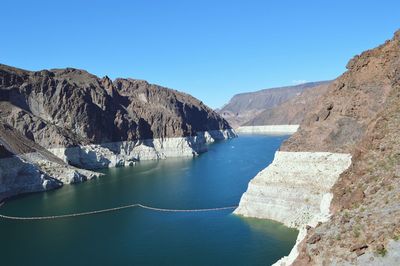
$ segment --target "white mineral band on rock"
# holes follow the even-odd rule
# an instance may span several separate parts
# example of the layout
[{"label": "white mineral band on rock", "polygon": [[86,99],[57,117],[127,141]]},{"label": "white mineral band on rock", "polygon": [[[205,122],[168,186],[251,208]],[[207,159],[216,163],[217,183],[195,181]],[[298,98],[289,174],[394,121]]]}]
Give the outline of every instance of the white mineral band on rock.
[{"label": "white mineral band on rock", "polygon": [[242,133],[261,134],[291,134],[295,133],[298,129],[300,125],[265,125],[263,126],[242,126],[236,129],[237,134],[238,133]]},{"label": "white mineral band on rock", "polygon": [[271,219],[282,223],[289,227],[296,228],[300,230],[295,246],[289,256],[281,259],[277,265],[289,265],[298,255],[297,248],[297,244],[301,242],[306,234],[305,226],[308,225],[315,227],[318,222],[323,222],[329,219],[330,213],[329,209],[332,196],[330,190],[342,172],[346,170],[351,164],[351,155],[325,152],[285,152],[277,151],[273,161],[270,165],[259,173],[250,181],[247,191],[243,194],[238,207],[234,213],[239,215],[264,219]]},{"label": "white mineral band on rock", "polygon": [[131,165],[136,161],[164,159],[174,157],[191,157],[207,150],[207,144],[219,140],[237,137],[233,129],[226,129],[224,130],[214,130],[201,132],[197,132],[197,136],[168,138],[159,138],[143,140],[114,142],[65,148],[53,148],[47,149],[52,153],[66,162],[79,167],[92,169],[110,167]]}]

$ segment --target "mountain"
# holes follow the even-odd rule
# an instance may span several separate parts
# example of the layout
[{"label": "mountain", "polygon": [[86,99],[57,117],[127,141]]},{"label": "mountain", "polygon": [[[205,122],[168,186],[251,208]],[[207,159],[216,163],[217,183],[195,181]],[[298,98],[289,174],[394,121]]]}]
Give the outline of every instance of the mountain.
[{"label": "mountain", "polygon": [[277,88],[264,89],[259,91],[238,94],[233,96],[229,102],[217,112],[230,122],[231,126],[237,127],[242,125],[258,116],[259,114],[264,112],[267,113],[271,109],[289,100],[290,99],[300,95],[304,90],[314,88],[328,83],[330,81],[323,81],[317,82],[306,83],[294,86],[290,86]]},{"label": "mountain", "polygon": [[276,265],[399,265],[400,233],[400,197],[400,139],[399,135],[400,115],[400,31],[397,31],[392,39],[377,47],[354,57],[347,65],[347,71],[327,86],[324,93],[314,99],[308,108],[297,132],[283,143],[270,165],[261,171],[251,180],[234,214],[265,219],[272,219],[299,230],[296,244],[289,255],[279,260]]},{"label": "mountain", "polygon": [[117,141],[156,138],[194,136],[197,132],[210,130],[231,128],[228,123],[200,101],[187,94],[150,84],[145,81],[129,79],[117,79],[113,82],[107,77],[99,78],[85,71],[76,69],[57,69],[32,72],[0,65],[1,113],[1,118],[20,131],[29,138],[46,147],[76,145]]},{"label": "mountain", "polygon": [[282,103],[272,108],[263,111],[250,120],[243,124],[243,126],[250,126],[273,125],[296,125],[300,124],[305,116],[313,107],[317,102],[321,95],[323,95],[327,90],[330,83],[326,82],[322,82],[324,83],[314,86],[305,89],[297,95]]},{"label": "mountain", "polygon": [[307,115],[299,129],[280,149],[287,151],[319,151],[350,152],[352,156],[352,164],[339,178],[332,188],[333,196],[331,207],[333,214],[328,221],[308,230],[305,238],[299,246],[300,255],[293,265],[357,264],[362,265],[397,265],[400,259],[398,254],[400,231],[399,216],[400,194],[400,139],[399,135],[400,115],[400,31],[397,31],[392,39],[378,47],[356,56],[348,63],[346,72],[330,85],[327,92]]},{"label": "mountain", "polygon": [[[206,143],[219,139],[234,137],[235,135],[227,121],[200,101],[187,94],[139,80],[119,78],[113,81],[106,77],[100,78],[85,71],[71,68],[36,71],[28,71],[0,64],[0,133],[1,153],[5,160],[0,160],[0,188],[9,187],[8,191],[0,191],[0,198],[28,190],[42,189],[47,180],[57,180],[63,183],[71,183],[92,178],[99,175],[83,169],[91,169],[116,166],[133,165],[135,161],[180,156],[192,156],[206,150]],[[32,178],[32,189],[24,188],[22,181],[13,186],[16,180],[25,180],[12,168],[7,170],[7,159],[28,163],[32,175],[26,174],[26,179]],[[62,173],[61,168],[69,169]]]}]

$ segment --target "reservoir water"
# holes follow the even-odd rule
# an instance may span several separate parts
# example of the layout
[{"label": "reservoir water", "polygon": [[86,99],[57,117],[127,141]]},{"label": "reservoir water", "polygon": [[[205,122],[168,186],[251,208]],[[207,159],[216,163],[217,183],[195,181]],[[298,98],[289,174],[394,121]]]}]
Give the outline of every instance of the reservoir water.
[{"label": "reservoir water", "polygon": [[[195,213],[163,213],[137,208],[114,212],[81,217],[44,221],[13,221],[0,219],[0,265],[197,265],[269,265],[288,254],[293,246],[298,232],[271,221],[244,218],[231,214],[231,210]],[[134,167],[109,169],[101,171],[107,175],[98,179],[75,185],[66,185],[58,190],[21,196],[9,201],[0,210],[3,214],[19,216],[44,216],[86,211],[113,207],[135,203],[140,203],[160,208],[189,209],[208,208],[238,205],[241,196],[245,191],[251,178],[272,161],[274,153],[287,136],[244,135],[232,140],[222,141],[209,146],[209,151],[195,158],[179,159],[171,159],[141,163]]]}]

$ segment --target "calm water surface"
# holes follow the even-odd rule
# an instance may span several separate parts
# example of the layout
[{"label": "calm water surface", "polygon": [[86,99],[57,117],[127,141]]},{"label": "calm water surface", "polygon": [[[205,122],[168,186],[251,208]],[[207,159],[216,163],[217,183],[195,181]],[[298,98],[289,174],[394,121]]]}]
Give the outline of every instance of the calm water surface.
[{"label": "calm water surface", "polygon": [[[288,254],[295,242],[297,231],[285,227],[275,222],[242,218],[231,214],[230,210],[202,213],[162,213],[137,208],[91,216],[47,221],[12,221],[0,220],[0,265],[176,265],[269,265],[281,257]],[[32,216],[61,214],[113,207],[137,202],[157,207],[168,208],[206,208],[237,205],[251,178],[272,161],[274,153],[286,136],[269,136],[253,135],[211,144],[208,152],[194,159],[171,159],[155,162],[146,162],[130,168],[119,168],[104,170],[105,177],[77,185],[67,185],[59,190],[19,197],[7,203],[0,211],[10,215]]]}]

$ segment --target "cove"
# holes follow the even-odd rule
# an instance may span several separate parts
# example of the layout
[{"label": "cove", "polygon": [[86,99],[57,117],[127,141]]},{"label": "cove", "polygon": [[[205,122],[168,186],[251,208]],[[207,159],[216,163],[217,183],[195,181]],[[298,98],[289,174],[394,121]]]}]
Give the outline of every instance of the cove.
[{"label": "cove", "polygon": [[[273,221],[242,218],[231,214],[231,210],[200,213],[163,213],[137,208],[91,216],[45,221],[13,221],[0,219],[0,249],[1,265],[201,265],[269,265],[289,253],[295,242],[298,232]],[[288,136],[244,135],[238,138],[215,143],[209,146],[209,151],[195,158],[179,159],[171,159],[139,163],[136,167],[116,168],[102,170],[106,175],[98,179],[77,185],[67,185],[58,190],[42,193],[20,196],[9,201],[0,210],[3,214],[19,216],[45,216],[87,211],[137,203],[163,208],[182,209],[210,208],[237,205],[249,182],[258,172],[272,162],[274,153]]]}]

